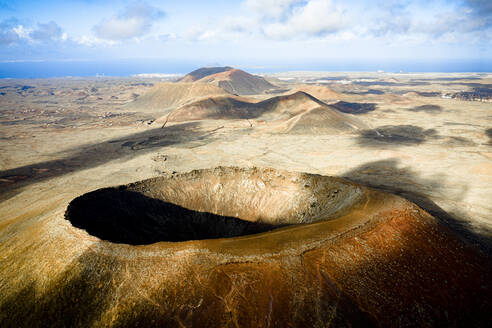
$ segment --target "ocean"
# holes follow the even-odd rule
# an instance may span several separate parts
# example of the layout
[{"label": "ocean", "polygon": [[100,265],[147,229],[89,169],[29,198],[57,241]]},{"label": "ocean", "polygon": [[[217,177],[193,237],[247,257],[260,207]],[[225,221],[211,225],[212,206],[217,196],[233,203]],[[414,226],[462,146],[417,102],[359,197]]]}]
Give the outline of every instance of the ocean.
[{"label": "ocean", "polygon": [[492,72],[492,60],[481,59],[473,60],[417,60],[413,61],[407,60],[340,60],[281,62],[232,62],[214,63],[152,59],[126,59],[128,60],[84,61],[6,61],[0,62],[0,78],[40,78],[63,77],[71,76],[76,77],[106,76],[123,77],[145,73],[184,74],[200,67],[207,66],[232,66],[246,70],[253,73],[284,72],[288,71],[367,72],[374,71],[397,72],[440,72],[444,73],[459,72]]}]

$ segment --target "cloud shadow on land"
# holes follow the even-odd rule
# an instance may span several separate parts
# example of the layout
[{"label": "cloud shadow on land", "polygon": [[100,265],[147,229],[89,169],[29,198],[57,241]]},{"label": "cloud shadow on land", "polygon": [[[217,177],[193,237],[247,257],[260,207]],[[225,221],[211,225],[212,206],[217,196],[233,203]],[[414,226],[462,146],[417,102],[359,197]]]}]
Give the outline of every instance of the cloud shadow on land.
[{"label": "cloud shadow on land", "polygon": [[438,105],[426,104],[428,105],[424,105],[413,107],[414,108],[409,108],[408,111],[415,112],[425,112],[433,114],[436,114],[442,112],[442,107]]},{"label": "cloud shadow on land", "polygon": [[418,145],[437,137],[437,131],[433,129],[428,129],[426,130],[420,127],[412,125],[384,125],[386,126],[381,126],[374,129],[363,130],[357,138],[358,144],[365,147],[369,147],[378,148],[386,145],[393,146]]},{"label": "cloud shadow on land", "polygon": [[376,104],[374,103],[354,103],[342,101],[340,101],[336,103],[331,105],[333,107],[339,111],[344,113],[351,114],[363,114],[376,110]]},{"label": "cloud shadow on land", "polygon": [[163,128],[157,128],[141,132],[99,143],[86,145],[76,148],[67,151],[68,155],[64,158],[57,160],[46,161],[2,171],[0,171],[0,178],[4,181],[0,183],[2,187],[1,195],[32,183],[99,166],[116,159],[127,158],[147,153],[156,148],[177,145],[185,147],[194,147],[211,142],[214,138],[214,130],[208,131],[201,130],[199,122],[191,122],[171,126]]},{"label": "cloud shadow on land", "polygon": [[378,81],[355,81],[354,84],[365,86],[421,86],[430,85],[430,83],[428,82],[417,81],[409,82],[398,82]]},{"label": "cloud shadow on land", "polygon": [[415,91],[419,96],[426,97],[439,97],[441,96],[441,92],[437,92],[427,91],[429,92],[423,91]]},{"label": "cloud shadow on land", "polygon": [[[113,301],[111,291],[115,280],[121,273],[121,266],[115,261],[108,261],[96,255],[91,251],[86,251],[67,266],[66,270],[51,281],[44,291],[40,292],[35,281],[29,282],[24,282],[24,287],[17,290],[9,296],[3,296],[0,300],[0,326],[5,327],[94,327],[108,309]],[[97,269],[104,266],[106,270]]]},{"label": "cloud shadow on land", "polygon": [[[344,173],[341,176],[351,181],[401,196],[416,204],[428,212],[435,217],[467,242],[479,247],[489,258],[492,258],[492,234],[488,231],[479,233],[472,228],[471,224],[463,219],[467,216],[458,209],[448,212],[443,209],[427,196],[435,193],[442,189],[445,177],[437,173],[433,179],[420,178],[419,174],[408,167],[400,167],[400,161],[397,159],[387,159],[383,160],[366,163]],[[466,193],[468,188],[464,185],[459,197],[455,197],[452,201],[458,201],[462,200]]]},{"label": "cloud shadow on land", "polygon": [[369,89],[366,91],[345,91],[342,93],[346,94],[363,95],[380,95],[385,94],[385,92],[381,90],[375,89]]},{"label": "cloud shadow on land", "polygon": [[487,129],[485,130],[485,134],[488,136],[489,140],[489,144],[492,144],[492,128]]}]

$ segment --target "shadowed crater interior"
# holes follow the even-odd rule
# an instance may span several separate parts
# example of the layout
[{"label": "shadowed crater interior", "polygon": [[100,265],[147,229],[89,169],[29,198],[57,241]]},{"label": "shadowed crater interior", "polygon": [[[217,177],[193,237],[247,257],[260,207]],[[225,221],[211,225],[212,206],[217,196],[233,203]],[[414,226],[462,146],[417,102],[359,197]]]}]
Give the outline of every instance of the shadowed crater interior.
[{"label": "shadowed crater interior", "polygon": [[125,187],[101,189],[78,197],[71,202],[66,212],[66,217],[74,226],[85,230],[90,234],[104,240],[119,243],[138,245],[149,244],[162,241],[176,242],[181,241],[233,237],[264,232],[271,230],[282,225],[276,225],[242,220],[237,218],[186,209],[172,203],[148,197],[138,192],[129,190]]},{"label": "shadowed crater interior", "polygon": [[[359,189],[346,181],[329,177],[280,172],[270,169],[253,169],[218,168],[211,170],[202,170],[150,179],[124,186],[100,189],[75,198],[68,206],[64,217],[76,227],[86,230],[89,234],[110,242],[137,245],[149,244],[162,241],[176,242],[181,241],[232,237],[260,233],[288,225],[313,222],[335,217],[358,201],[361,197]],[[316,185],[316,193],[311,189]]]}]

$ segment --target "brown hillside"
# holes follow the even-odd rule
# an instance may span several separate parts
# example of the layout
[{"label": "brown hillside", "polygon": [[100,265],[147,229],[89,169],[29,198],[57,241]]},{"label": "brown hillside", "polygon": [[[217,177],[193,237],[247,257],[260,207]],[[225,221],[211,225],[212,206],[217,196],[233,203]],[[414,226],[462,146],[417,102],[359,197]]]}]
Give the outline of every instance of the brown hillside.
[{"label": "brown hillside", "polygon": [[335,111],[328,107],[322,107],[320,106],[303,113],[288,121],[287,124],[285,133],[296,134],[325,134],[334,131],[349,131],[358,130],[364,128],[365,126],[360,120],[354,119]]},{"label": "brown hillside", "polygon": [[274,131],[284,133],[329,133],[335,131],[355,130],[368,127],[359,120],[339,112],[312,96],[303,92],[298,92],[290,95],[275,97],[256,103],[249,99],[230,96],[222,96],[203,99],[185,105],[172,112],[157,119],[156,123],[161,124],[168,122],[176,122],[209,119],[258,119],[275,123]]},{"label": "brown hillside", "polygon": [[234,69],[231,67],[203,67],[189,73],[179,80],[177,81],[180,82],[193,82],[210,75],[219,73],[231,70]]},{"label": "brown hillside", "polygon": [[298,86],[291,90],[291,92],[296,92],[301,91],[309,94],[319,99],[324,100],[336,100],[341,98],[342,96],[338,93],[326,86],[320,85],[303,84]]},{"label": "brown hillside", "polygon": [[273,89],[276,87],[268,82],[263,77],[255,76],[241,70],[235,69],[230,70],[207,76],[197,81],[198,82],[207,83],[216,85],[233,94],[244,95],[260,94],[267,90]]},{"label": "brown hillside", "polygon": [[290,118],[294,116],[320,106],[326,106],[326,104],[309,94],[301,91],[299,91],[291,94],[273,97],[259,103],[265,110],[265,114],[263,118],[266,119]]},{"label": "brown hillside", "polygon": [[147,111],[164,111],[178,107],[190,102],[206,97],[230,94],[223,89],[211,84],[179,83],[159,83],[154,86],[146,93],[138,98],[127,106],[135,109]]},{"label": "brown hillside", "polygon": [[246,119],[260,115],[261,110],[262,109],[255,104],[250,102],[246,99],[232,96],[218,96],[199,100],[185,105],[166,115],[156,120],[156,123],[160,124],[169,121],[176,122],[209,119]]},{"label": "brown hillside", "polygon": [[212,119],[248,119],[261,117],[264,120],[274,121],[276,120],[289,119],[310,109],[321,106],[327,106],[324,103],[305,93],[298,92],[294,94],[274,97],[260,102],[255,102],[251,99],[243,98],[230,95],[213,97],[198,100],[185,105],[177,109],[171,113],[168,120],[168,114],[160,118],[155,123],[162,123],[166,121],[173,121],[175,122],[193,120]]}]

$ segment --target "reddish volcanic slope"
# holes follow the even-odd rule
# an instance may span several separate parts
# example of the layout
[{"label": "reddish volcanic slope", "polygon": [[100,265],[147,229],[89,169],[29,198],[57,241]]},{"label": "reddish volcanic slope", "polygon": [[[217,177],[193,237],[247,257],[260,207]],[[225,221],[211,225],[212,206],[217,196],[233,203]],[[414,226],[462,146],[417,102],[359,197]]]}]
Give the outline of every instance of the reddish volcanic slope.
[{"label": "reddish volcanic slope", "polygon": [[153,178],[122,186],[100,189],[80,196],[71,201],[65,213],[57,211],[43,221],[31,220],[20,238],[14,235],[11,241],[1,243],[0,327],[343,327],[488,327],[492,319],[492,269],[486,257],[471,246],[467,245],[429,214],[403,198],[368,188],[340,178],[270,169],[219,167]]},{"label": "reddish volcanic slope", "polygon": [[293,94],[278,96],[259,102],[233,96],[222,96],[205,98],[185,105],[156,120],[157,123],[212,119],[257,119],[275,123],[275,128],[271,131],[276,133],[311,134],[317,134],[356,130],[368,127],[362,121],[339,112],[335,110],[330,106],[304,92],[297,92]]},{"label": "reddish volcanic slope", "polygon": [[203,67],[189,73],[179,80],[177,81],[180,82],[193,82],[198,80],[204,77],[214,74],[231,70],[234,68],[230,67]]},{"label": "reddish volcanic slope", "polygon": [[326,86],[321,85],[303,84],[297,86],[289,92],[297,92],[299,91],[307,93],[321,100],[336,100],[342,98],[342,95],[341,95],[333,90]]},{"label": "reddish volcanic slope", "polygon": [[212,96],[224,95],[228,95],[229,93],[223,89],[211,84],[181,83],[159,83],[155,85],[146,93],[127,105],[128,108],[138,108],[139,110],[160,112],[170,110],[196,100]]},{"label": "reddish volcanic slope", "polygon": [[216,85],[233,94],[244,95],[260,94],[267,90],[273,89],[276,87],[261,77],[252,75],[244,71],[237,69],[232,69],[226,71],[206,76],[196,82],[210,83]]}]

